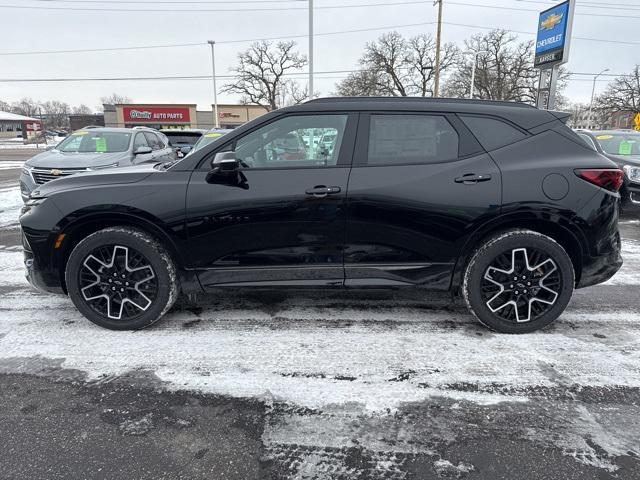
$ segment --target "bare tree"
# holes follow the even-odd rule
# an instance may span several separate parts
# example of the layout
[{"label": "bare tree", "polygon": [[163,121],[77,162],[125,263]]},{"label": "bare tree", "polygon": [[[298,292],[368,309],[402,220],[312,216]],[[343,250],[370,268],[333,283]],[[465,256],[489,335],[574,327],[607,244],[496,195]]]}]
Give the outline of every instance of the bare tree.
[{"label": "bare tree", "polygon": [[636,113],[640,113],[640,65],[636,65],[631,73],[617,77],[608,84],[607,88],[602,94],[598,96],[596,103],[596,109],[601,112],[609,114],[615,112],[623,111]]},{"label": "bare tree", "polygon": [[459,62],[456,70],[445,83],[444,92],[446,96],[457,97],[465,97],[469,96],[471,72],[475,54],[478,53],[474,86],[474,98],[515,101],[535,103],[536,98],[538,74],[533,65],[533,41],[523,42],[518,42],[516,36],[503,30],[493,30],[487,33],[475,35],[465,42],[465,47],[471,54]]},{"label": "bare tree", "polygon": [[0,100],[0,111],[9,112],[11,111],[11,106],[9,103],[2,100]]},{"label": "bare tree", "polygon": [[73,107],[72,109],[72,113],[75,114],[83,114],[88,115],[93,113],[92,109],[86,105],[85,104],[81,104],[81,105]]},{"label": "bare tree", "polygon": [[69,123],[68,116],[70,112],[70,108],[68,104],[60,101],[47,101],[42,104],[42,110],[45,115],[44,122],[47,129],[67,127]]},{"label": "bare tree", "polygon": [[124,95],[121,95],[117,93],[112,93],[111,95],[102,97],[100,99],[100,103],[110,105],[127,104],[132,103],[132,99]]},{"label": "bare tree", "polygon": [[[370,96],[375,95],[398,96],[433,96],[433,80],[435,72],[435,42],[431,36],[426,34],[420,35],[407,39],[397,32],[391,32],[381,36],[374,42],[368,43],[360,60],[361,69],[351,74],[345,79],[337,84],[337,94],[345,96]],[[459,49],[454,45],[450,43],[444,45],[441,58],[441,72],[447,71],[456,62],[459,55]]]},{"label": "bare tree", "polygon": [[30,98],[25,97],[20,100],[11,104],[11,112],[22,115],[30,117],[36,116],[39,112],[40,103]]},{"label": "bare tree", "polygon": [[307,65],[307,58],[294,50],[296,44],[292,41],[286,42],[280,42],[275,45],[267,41],[261,41],[252,44],[248,49],[238,55],[239,65],[232,70],[236,77],[233,83],[225,84],[220,91],[241,94],[241,103],[261,105],[269,109],[275,109],[285,104],[287,98],[300,100],[299,96],[301,91],[294,80],[286,79],[287,73],[294,72]]}]

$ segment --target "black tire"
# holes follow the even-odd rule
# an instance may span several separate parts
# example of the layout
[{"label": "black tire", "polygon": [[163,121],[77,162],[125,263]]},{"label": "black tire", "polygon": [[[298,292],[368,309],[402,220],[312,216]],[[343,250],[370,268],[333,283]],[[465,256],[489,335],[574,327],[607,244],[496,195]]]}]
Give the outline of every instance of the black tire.
[{"label": "black tire", "polygon": [[[543,328],[555,321],[565,309],[571,299],[575,282],[575,275],[573,265],[569,256],[562,246],[552,239],[534,231],[517,229],[503,232],[488,239],[475,251],[466,267],[462,287],[462,294],[469,310],[485,326],[495,331],[503,333],[527,333]],[[529,267],[540,267],[534,270]]]},{"label": "black tire", "polygon": [[[134,330],[147,327],[158,321],[171,307],[179,295],[179,288],[176,270],[170,255],[162,244],[146,233],[137,229],[123,226],[103,229],[88,236],[77,244],[69,256],[65,272],[65,278],[69,296],[78,310],[90,321],[102,327],[114,330]],[[108,261],[110,251],[113,252],[109,266]],[[125,273],[128,281],[125,286]]]}]

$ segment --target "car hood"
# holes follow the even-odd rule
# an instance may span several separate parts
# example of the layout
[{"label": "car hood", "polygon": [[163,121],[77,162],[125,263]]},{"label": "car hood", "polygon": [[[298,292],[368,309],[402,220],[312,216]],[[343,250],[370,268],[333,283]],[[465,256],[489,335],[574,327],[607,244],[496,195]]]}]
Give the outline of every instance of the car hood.
[{"label": "car hood", "polygon": [[144,179],[153,173],[158,171],[155,167],[156,164],[145,163],[140,165],[125,167],[108,169],[90,172],[75,174],[51,181],[39,186],[32,194],[34,196],[46,196],[63,191],[101,185],[122,184],[135,183]]},{"label": "car hood", "polygon": [[62,169],[67,168],[81,168],[107,166],[128,159],[128,152],[104,153],[66,153],[55,150],[51,150],[39,154],[26,161],[24,165],[37,168]]}]

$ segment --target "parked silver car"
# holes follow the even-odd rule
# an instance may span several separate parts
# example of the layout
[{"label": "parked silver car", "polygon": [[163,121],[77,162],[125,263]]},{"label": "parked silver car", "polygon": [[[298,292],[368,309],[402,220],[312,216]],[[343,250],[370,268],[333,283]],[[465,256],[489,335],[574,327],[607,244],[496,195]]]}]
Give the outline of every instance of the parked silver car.
[{"label": "parked silver car", "polygon": [[66,176],[100,169],[154,162],[174,161],[176,157],[165,135],[155,130],[143,127],[125,128],[114,128],[92,127],[75,131],[53,148],[37,155],[25,162],[20,178],[20,187],[23,200],[27,200],[31,192],[44,183]]}]

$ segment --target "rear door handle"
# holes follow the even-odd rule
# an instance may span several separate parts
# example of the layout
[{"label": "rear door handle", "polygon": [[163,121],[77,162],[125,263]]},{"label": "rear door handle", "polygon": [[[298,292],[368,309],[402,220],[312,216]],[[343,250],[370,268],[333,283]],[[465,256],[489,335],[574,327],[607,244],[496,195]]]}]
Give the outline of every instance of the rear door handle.
[{"label": "rear door handle", "polygon": [[324,197],[328,195],[340,193],[341,189],[339,186],[329,186],[319,185],[321,186],[316,186],[312,188],[307,189],[305,193],[308,195],[312,195],[318,197]]},{"label": "rear door handle", "polygon": [[459,183],[470,184],[474,184],[491,180],[491,174],[466,174],[462,176],[455,178],[454,182]]}]

